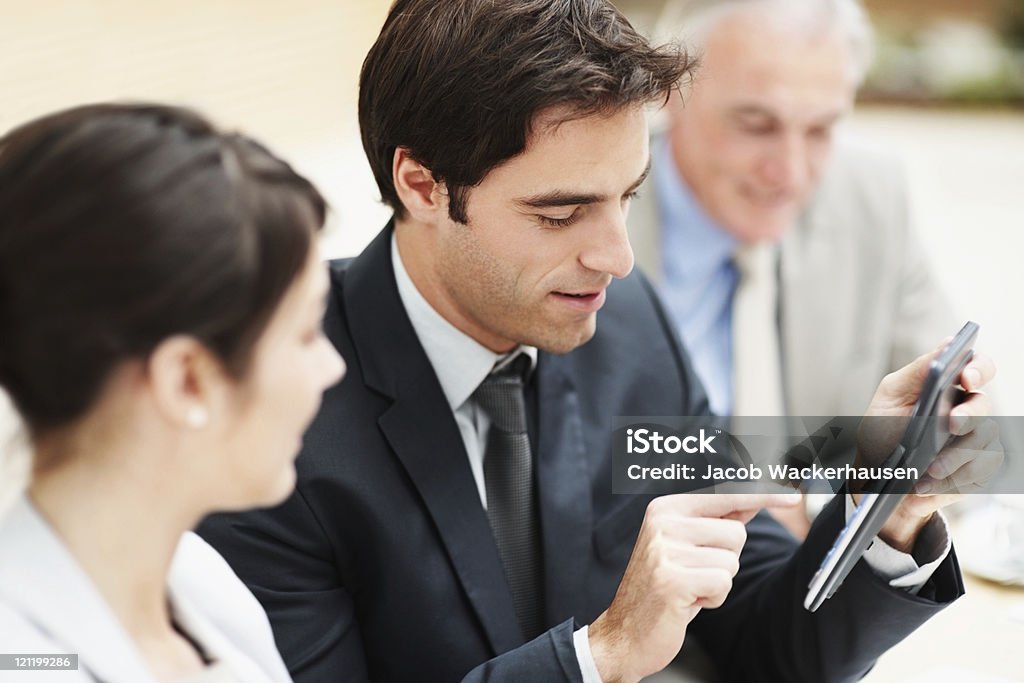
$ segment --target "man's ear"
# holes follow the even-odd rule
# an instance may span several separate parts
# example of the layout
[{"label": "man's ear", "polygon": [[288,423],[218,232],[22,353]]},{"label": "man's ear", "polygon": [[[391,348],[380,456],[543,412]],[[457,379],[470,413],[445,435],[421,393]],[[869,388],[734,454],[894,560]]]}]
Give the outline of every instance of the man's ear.
[{"label": "man's ear", "polygon": [[426,222],[434,222],[440,214],[447,215],[448,200],[444,185],[435,181],[430,170],[411,156],[407,148],[399,147],[395,150],[393,161],[393,181],[398,197],[411,217],[416,220]]}]

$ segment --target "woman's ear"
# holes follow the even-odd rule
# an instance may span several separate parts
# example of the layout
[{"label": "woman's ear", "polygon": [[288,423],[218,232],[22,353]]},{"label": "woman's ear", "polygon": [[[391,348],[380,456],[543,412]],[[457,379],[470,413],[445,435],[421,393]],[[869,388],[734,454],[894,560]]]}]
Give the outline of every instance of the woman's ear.
[{"label": "woman's ear", "polygon": [[194,337],[179,335],[163,340],[150,355],[146,364],[146,374],[158,411],[169,422],[183,429],[200,430],[207,426],[221,401],[229,379],[219,359],[206,347]]},{"label": "woman's ear", "polygon": [[436,182],[430,170],[411,156],[408,149],[399,146],[395,151],[393,162],[393,182],[399,198],[409,215],[415,220],[430,223],[435,222],[439,214],[447,215],[447,195],[442,184]]}]

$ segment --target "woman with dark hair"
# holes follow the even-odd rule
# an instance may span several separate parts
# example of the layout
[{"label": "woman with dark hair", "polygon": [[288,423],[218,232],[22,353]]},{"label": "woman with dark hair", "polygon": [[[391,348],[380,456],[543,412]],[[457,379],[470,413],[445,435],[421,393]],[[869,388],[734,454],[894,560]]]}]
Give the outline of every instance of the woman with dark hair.
[{"label": "woman with dark hair", "polygon": [[189,530],[208,512],[277,504],[293,491],[295,455],[324,390],[340,378],[345,366],[321,333],[328,275],[316,258],[315,235],[324,222],[325,204],[312,185],[264,148],[244,136],[221,133],[191,111],[161,106],[97,105],[73,109],[33,121],[0,138],[0,380],[23,419],[33,446],[33,477],[28,489],[0,521],[0,642],[5,652],[78,654],[78,672],[55,672],[52,681],[290,681],[262,608],[219,555]]}]

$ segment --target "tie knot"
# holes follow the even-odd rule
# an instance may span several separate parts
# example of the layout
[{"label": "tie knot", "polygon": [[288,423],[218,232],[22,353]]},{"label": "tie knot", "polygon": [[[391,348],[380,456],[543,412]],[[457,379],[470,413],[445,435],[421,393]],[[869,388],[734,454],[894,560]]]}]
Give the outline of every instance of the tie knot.
[{"label": "tie knot", "polygon": [[776,249],[774,244],[770,242],[758,242],[740,245],[733,253],[733,261],[741,278],[756,280],[774,276],[776,257]]},{"label": "tie knot", "polygon": [[527,429],[523,390],[526,375],[530,366],[530,359],[525,353],[521,353],[510,362],[491,372],[481,383],[472,396],[481,408],[487,413],[492,422],[492,427],[510,433],[525,433]]}]

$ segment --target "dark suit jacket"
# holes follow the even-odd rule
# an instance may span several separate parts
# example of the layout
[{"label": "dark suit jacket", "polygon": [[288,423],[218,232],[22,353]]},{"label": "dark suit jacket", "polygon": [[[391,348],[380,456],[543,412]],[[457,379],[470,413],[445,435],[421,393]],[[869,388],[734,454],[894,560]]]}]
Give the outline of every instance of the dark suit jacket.
[{"label": "dark suit jacket", "polygon": [[[611,602],[635,541],[648,499],[611,495],[611,425],[615,415],[698,415],[708,411],[705,397],[650,285],[639,273],[611,285],[593,340],[564,356],[540,353],[527,400],[535,416],[532,433],[543,540],[547,632],[524,645],[493,537],[477,492],[457,425],[399,298],[390,259],[390,226],[357,259],[331,264],[332,291],[325,331],[348,363],[348,377],[327,393],[297,461],[298,490],[276,509],[209,518],[199,532],[222,552],[268,611],[280,649],[296,681],[457,681],[469,674],[474,681],[580,681],[572,642],[572,630],[595,619]],[[863,675],[875,658],[963,591],[954,557],[946,561],[919,598],[891,588],[862,565],[852,573],[840,593],[812,616],[800,607],[809,579],[842,523],[839,505],[827,509],[802,548],[765,514],[752,521],[734,588],[722,609],[702,611],[687,632],[707,649],[728,681],[846,680]]]}]

